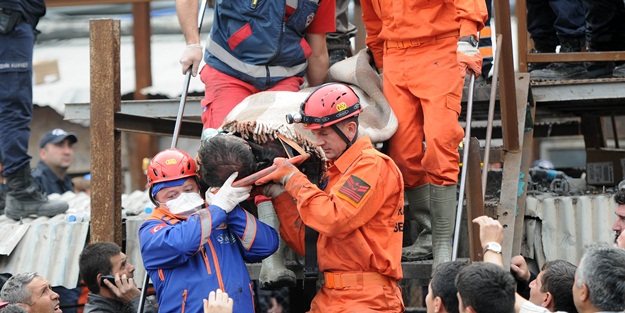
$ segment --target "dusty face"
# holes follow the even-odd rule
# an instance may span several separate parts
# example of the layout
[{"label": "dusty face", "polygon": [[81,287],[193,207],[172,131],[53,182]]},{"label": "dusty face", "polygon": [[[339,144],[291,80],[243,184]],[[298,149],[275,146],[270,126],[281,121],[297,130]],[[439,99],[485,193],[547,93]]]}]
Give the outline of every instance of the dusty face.
[{"label": "dusty face", "polygon": [[26,286],[31,294],[31,303],[24,306],[29,312],[36,313],[62,313],[60,306],[59,295],[52,290],[49,282],[40,276],[37,276]]},{"label": "dusty face", "polygon": [[615,211],[616,219],[616,220],[613,225],[612,230],[615,231],[615,242],[619,247],[624,248],[625,248],[625,238],[620,238],[622,233],[625,228],[625,204],[621,204],[623,205],[618,205],[618,206]]},{"label": "dusty face", "polygon": [[70,141],[70,139],[66,139],[61,142],[56,144],[52,143],[48,143],[41,150],[41,158],[45,164],[52,168],[56,168],[62,170],[67,170],[73,161],[74,151],[73,145]]},{"label": "dusty face", "polygon": [[546,293],[545,293],[541,291],[542,285],[542,278],[544,273],[542,270],[533,281],[531,281],[529,285],[530,289],[530,296],[529,301],[539,306],[542,306],[543,304]]}]

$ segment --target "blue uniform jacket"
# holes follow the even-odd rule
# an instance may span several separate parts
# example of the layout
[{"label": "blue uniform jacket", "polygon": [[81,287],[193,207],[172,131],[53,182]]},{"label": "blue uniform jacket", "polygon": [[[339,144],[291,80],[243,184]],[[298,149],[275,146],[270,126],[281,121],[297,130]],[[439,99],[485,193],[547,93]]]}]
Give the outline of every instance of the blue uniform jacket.
[{"label": "blue uniform jacket", "polygon": [[155,287],[160,309],[159,312],[185,312],[198,313],[203,312],[203,299],[208,297],[209,292],[221,287],[234,301],[234,312],[254,312],[253,293],[248,271],[244,262],[258,262],[275,252],[279,243],[277,232],[271,227],[259,221],[251,214],[238,206],[228,214],[217,206],[212,205],[190,216],[187,220],[176,219],[165,209],[158,207],[153,213],[140,227],[139,234],[141,252],[144,264]]},{"label": "blue uniform jacket", "polygon": [[[221,72],[251,84],[261,90],[269,89],[285,78],[296,76],[303,77],[306,69],[306,61],[312,50],[304,38],[306,28],[312,21],[318,8],[318,0],[217,0],[214,13],[213,26],[207,44],[204,59],[207,64]],[[296,10],[285,20],[287,4]]]}]

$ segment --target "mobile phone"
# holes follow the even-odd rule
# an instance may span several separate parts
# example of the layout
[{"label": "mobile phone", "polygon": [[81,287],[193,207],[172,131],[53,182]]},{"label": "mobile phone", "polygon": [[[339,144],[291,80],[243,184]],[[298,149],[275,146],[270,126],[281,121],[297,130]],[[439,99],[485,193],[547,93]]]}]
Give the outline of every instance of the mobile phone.
[{"label": "mobile phone", "polygon": [[101,275],[100,285],[104,287],[108,287],[104,282],[104,280],[107,280],[114,285],[116,285],[115,281],[115,277],[110,275],[103,275],[102,277]]}]

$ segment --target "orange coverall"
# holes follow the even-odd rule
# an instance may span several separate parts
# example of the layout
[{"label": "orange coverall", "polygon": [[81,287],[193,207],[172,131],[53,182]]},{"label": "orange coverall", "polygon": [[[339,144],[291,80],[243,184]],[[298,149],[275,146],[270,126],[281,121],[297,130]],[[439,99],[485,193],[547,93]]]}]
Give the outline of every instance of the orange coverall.
[{"label": "orange coverall", "polygon": [[[429,183],[442,186],[457,184],[459,164],[458,146],[464,133],[457,120],[461,110],[461,100],[464,81],[460,74],[456,53],[459,36],[477,35],[477,31],[482,29],[487,18],[487,12],[484,0],[361,0],[363,18],[367,33],[366,44],[372,52],[377,68],[383,68],[383,91],[398,120],[398,129],[389,142],[388,154],[396,163],[403,174],[406,190]],[[422,145],[425,138],[427,149]]]},{"label": "orange coverall", "polygon": [[308,180],[304,174],[297,172],[290,178],[285,186],[286,192],[272,200],[281,223],[280,232],[283,239],[299,254],[304,255],[304,224],[319,232],[317,247],[319,269],[324,273],[325,283],[311,303],[311,312],[403,312],[404,308],[401,291],[396,282],[402,278],[401,260],[404,198],[401,172],[390,158],[374,149],[368,137],[358,139],[347,151],[328,168],[325,178],[329,181],[323,191]]}]

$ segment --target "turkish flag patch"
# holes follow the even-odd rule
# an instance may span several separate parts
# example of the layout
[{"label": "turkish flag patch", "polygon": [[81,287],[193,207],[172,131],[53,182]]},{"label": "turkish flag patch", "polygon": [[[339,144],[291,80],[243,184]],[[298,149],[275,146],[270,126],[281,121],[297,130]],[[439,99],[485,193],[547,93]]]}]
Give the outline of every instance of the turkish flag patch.
[{"label": "turkish flag patch", "polygon": [[153,234],[158,231],[167,226],[169,226],[165,223],[160,223],[162,224],[157,225],[150,230],[151,233]]},{"label": "turkish flag patch", "polygon": [[342,187],[338,191],[337,196],[349,202],[354,206],[357,206],[370,189],[370,185],[365,182],[359,178],[353,175],[351,175]]}]

